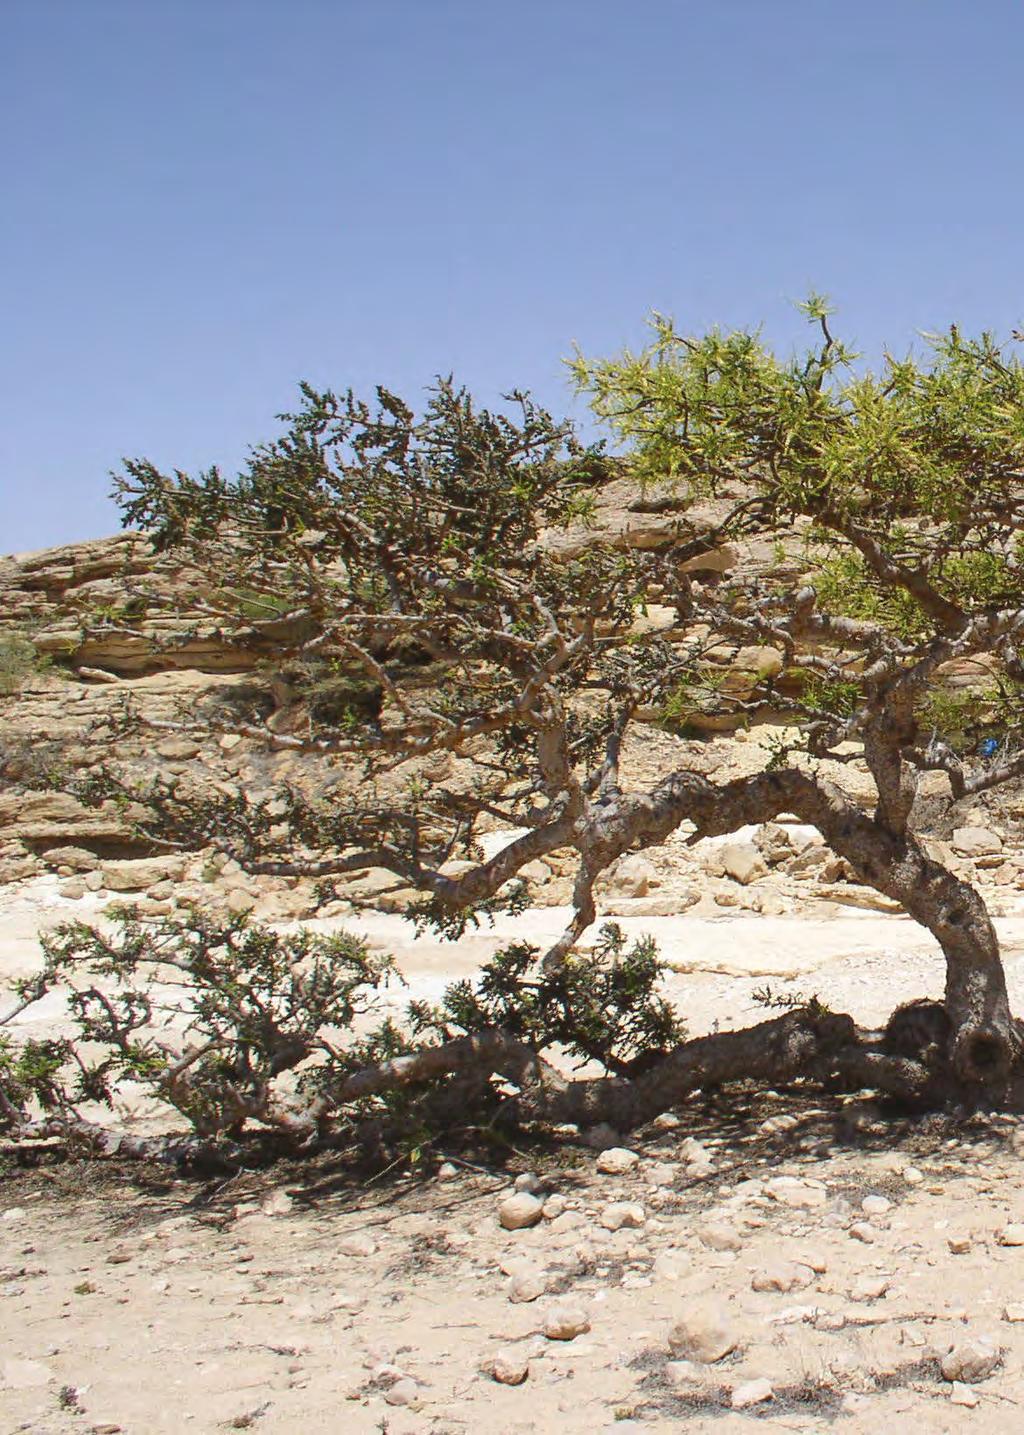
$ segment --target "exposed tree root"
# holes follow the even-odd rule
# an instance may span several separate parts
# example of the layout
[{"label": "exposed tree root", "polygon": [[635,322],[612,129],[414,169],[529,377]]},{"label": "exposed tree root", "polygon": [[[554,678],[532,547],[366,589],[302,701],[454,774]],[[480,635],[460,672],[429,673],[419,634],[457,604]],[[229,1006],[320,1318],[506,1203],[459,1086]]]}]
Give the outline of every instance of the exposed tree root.
[{"label": "exposed tree root", "polygon": [[[708,1035],[683,1043],[643,1074],[574,1080],[563,1075],[525,1044],[500,1029],[476,1033],[355,1072],[312,1104],[285,1116],[275,1112],[272,1135],[283,1150],[310,1151],[327,1138],[336,1119],[372,1097],[421,1088],[425,1113],[441,1125],[454,1123],[498,1081],[505,1084],[501,1113],[517,1122],[588,1127],[603,1122],[626,1134],[699,1091],[752,1080],[772,1085],[802,1079],[838,1091],[875,1090],[908,1105],[925,1108],[978,1100],[979,1089],[961,1081],[951,1055],[952,1027],[942,1004],[918,1001],[896,1010],[883,1032],[859,1031],[851,1016],[806,1007],[738,1031]],[[57,1137],[86,1154],[207,1169],[245,1164],[246,1142],[196,1136],[136,1136],[83,1120],[57,1117],[20,1125],[8,1134],[13,1142]],[[999,1093],[988,1091],[988,1101],[999,1105]]]}]

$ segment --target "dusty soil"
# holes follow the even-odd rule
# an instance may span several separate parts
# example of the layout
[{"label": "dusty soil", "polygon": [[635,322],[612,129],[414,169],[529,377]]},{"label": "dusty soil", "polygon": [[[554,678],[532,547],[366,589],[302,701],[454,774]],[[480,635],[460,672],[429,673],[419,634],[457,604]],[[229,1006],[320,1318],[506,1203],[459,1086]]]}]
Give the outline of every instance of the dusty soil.
[{"label": "dusty soil", "polygon": [[[355,1190],[329,1167],[207,1184],[168,1180],[163,1174],[72,1166],[12,1171],[4,1184],[0,1276],[5,1332],[0,1403],[4,1430],[164,1432],[254,1427],[269,1432],[605,1431],[747,1430],[753,1422],[788,1430],[909,1428],[1018,1430],[1024,1401],[1024,1326],[1007,1317],[1024,1316],[1024,1248],[1000,1244],[1024,1216],[1015,1122],[895,1124],[861,1102],[837,1107],[781,1093],[776,1100],[731,1101],[724,1131],[714,1110],[694,1104],[674,1130],[648,1132],[631,1144],[641,1160],[625,1175],[602,1175],[592,1151],[537,1162],[528,1152],[505,1169],[455,1169]],[[737,1349],[712,1365],[690,1364],[669,1348],[670,1331],[696,1298],[726,1324]],[[541,1191],[564,1197],[565,1210],[527,1230],[504,1231],[496,1216],[516,1170],[541,1167]],[[978,1335],[991,1341],[1001,1361],[987,1378],[954,1387],[939,1371],[941,1353]],[[547,1311],[568,1299],[591,1327],[570,1341],[541,1335]],[[529,1374],[519,1386],[500,1385],[485,1370],[498,1351],[525,1359]],[[735,1389],[764,1378],[773,1397],[742,1412],[730,1408]],[[549,1292],[530,1302],[509,1300],[514,1275],[535,1274]],[[636,1203],[639,1226],[610,1231],[616,1202]]]},{"label": "dusty soil", "polygon": [[[254,1429],[265,1432],[569,1432],[801,1430],[1018,1431],[1024,1418],[1024,1128],[1015,1117],[906,1119],[863,1100],[831,1101],[796,1090],[695,1098],[627,1141],[618,1174],[599,1170],[604,1158],[582,1146],[425,1152],[423,1163],[356,1184],[342,1157],[211,1181],[176,1179],[164,1169],[60,1161],[44,1151],[30,1167],[6,1157],[0,1190],[0,1430],[38,1433]],[[905,919],[858,911],[814,919],[740,914],[622,920],[655,934],[676,970],[668,986],[695,1031],[750,1022],[760,1014],[751,993],[765,982],[820,994],[869,1023],[903,999],[941,990],[941,964],[927,934]],[[424,994],[477,963],[507,933],[487,931],[454,948],[412,941],[399,917],[361,918],[370,937],[397,950],[410,987],[395,999]],[[45,882],[8,890],[0,904],[0,962],[6,975],[31,967],[37,925],[84,909],[59,899]],[[1024,914],[999,919],[1016,1008],[1024,1009]],[[678,1324],[685,1317],[699,1330],[721,1325],[728,1351],[710,1364],[690,1358]],[[527,1229],[504,1230],[498,1212],[518,1178],[537,1198]],[[562,915],[549,908],[526,917],[538,940]],[[491,1374],[496,1355],[500,1372],[526,1378],[508,1386]],[[550,1338],[553,1315],[572,1339]],[[59,1009],[32,1019],[57,1024]],[[765,1396],[741,1411],[733,1401]]]}]

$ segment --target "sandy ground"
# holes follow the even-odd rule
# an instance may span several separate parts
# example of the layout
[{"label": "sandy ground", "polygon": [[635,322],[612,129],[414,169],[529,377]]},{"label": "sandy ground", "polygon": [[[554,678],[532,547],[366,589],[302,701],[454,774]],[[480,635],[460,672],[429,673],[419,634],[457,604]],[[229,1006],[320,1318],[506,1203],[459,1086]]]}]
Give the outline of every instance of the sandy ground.
[{"label": "sandy ground", "polygon": [[[66,1432],[305,1431],[508,1435],[678,1430],[840,1430],[1019,1431],[1024,1423],[1024,1131],[1015,1118],[892,1122],[865,1100],[835,1102],[784,1093],[756,1100],[696,1098],[626,1143],[638,1158],[616,1174],[602,1173],[596,1153],[579,1147],[510,1153],[506,1162],[453,1159],[439,1170],[354,1185],[339,1162],[212,1181],[174,1179],[173,1173],[80,1165],[3,1168],[0,1210],[0,1431]],[[849,911],[827,919],[751,916],[620,919],[625,929],[653,933],[675,970],[668,987],[695,1032],[757,1019],[752,991],[765,983],[816,992],[867,1023],[881,1019],[900,1000],[941,991],[942,964],[928,934],[907,919]],[[366,916],[358,924],[372,941],[395,951],[409,986],[398,997],[434,994],[513,934],[543,941],[565,914],[544,909],[451,946],[416,939],[398,917]],[[32,969],[39,926],[90,909],[58,899],[44,881],[0,898],[0,971],[9,976]],[[998,920],[1016,1007],[1024,1008],[1024,911]],[[516,1176],[536,1193],[535,1225],[513,1232],[498,1217]],[[685,1332],[719,1326],[729,1350],[711,1364],[692,1359]],[[61,1019],[59,999],[41,1014],[25,1015],[41,1029]],[[496,1353],[502,1370],[526,1376],[519,1385],[500,1384],[491,1373]]]}]

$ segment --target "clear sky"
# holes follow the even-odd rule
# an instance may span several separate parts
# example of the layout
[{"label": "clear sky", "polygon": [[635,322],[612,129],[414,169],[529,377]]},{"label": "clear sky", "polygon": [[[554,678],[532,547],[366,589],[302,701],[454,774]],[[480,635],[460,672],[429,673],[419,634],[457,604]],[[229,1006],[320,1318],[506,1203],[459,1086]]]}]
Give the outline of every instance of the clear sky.
[{"label": "clear sky", "polygon": [[640,341],[650,308],[671,312],[685,328],[763,323],[768,337],[787,348],[801,333],[789,304],[815,285],[834,297],[843,333],[871,355],[952,321],[1006,332],[1024,320],[1024,4],[1006,0],[589,0],[3,0],[0,4],[0,286],[0,553],[115,531],[108,475],[123,455],[147,456],[162,467],[234,466],[293,401],[296,380],[366,389],[378,381],[414,397],[440,372],[452,371],[489,403],[510,386],[529,387],[558,413],[575,411],[560,362],[576,340],[593,355]]}]

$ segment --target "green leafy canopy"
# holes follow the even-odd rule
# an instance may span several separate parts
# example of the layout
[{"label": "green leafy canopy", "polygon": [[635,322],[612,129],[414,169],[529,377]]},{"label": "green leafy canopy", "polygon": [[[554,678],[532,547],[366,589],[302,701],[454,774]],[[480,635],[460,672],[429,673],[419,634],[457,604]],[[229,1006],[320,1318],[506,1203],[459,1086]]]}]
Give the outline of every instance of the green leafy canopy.
[{"label": "green leafy canopy", "polygon": [[[882,542],[899,563],[922,571],[940,594],[959,604],[1017,603],[1023,595],[1018,537],[1024,468],[1024,375],[1016,337],[1003,345],[989,332],[970,339],[956,327],[926,337],[925,355],[885,356],[877,371],[861,366],[855,352],[833,336],[826,301],[814,294],[801,308],[820,331],[820,342],[802,354],[779,358],[753,330],[685,337],[666,316],[652,316],[650,345],[603,360],[577,355],[568,363],[577,389],[589,396],[594,411],[627,443],[641,479],[674,477],[697,494],[717,495],[740,483],[761,501],[767,522],[784,523],[800,516],[812,520],[824,545],[839,543],[848,552],[852,533]],[[862,610],[886,585],[862,565],[841,571],[850,611]],[[888,614],[894,624],[913,629],[919,614]]]}]

